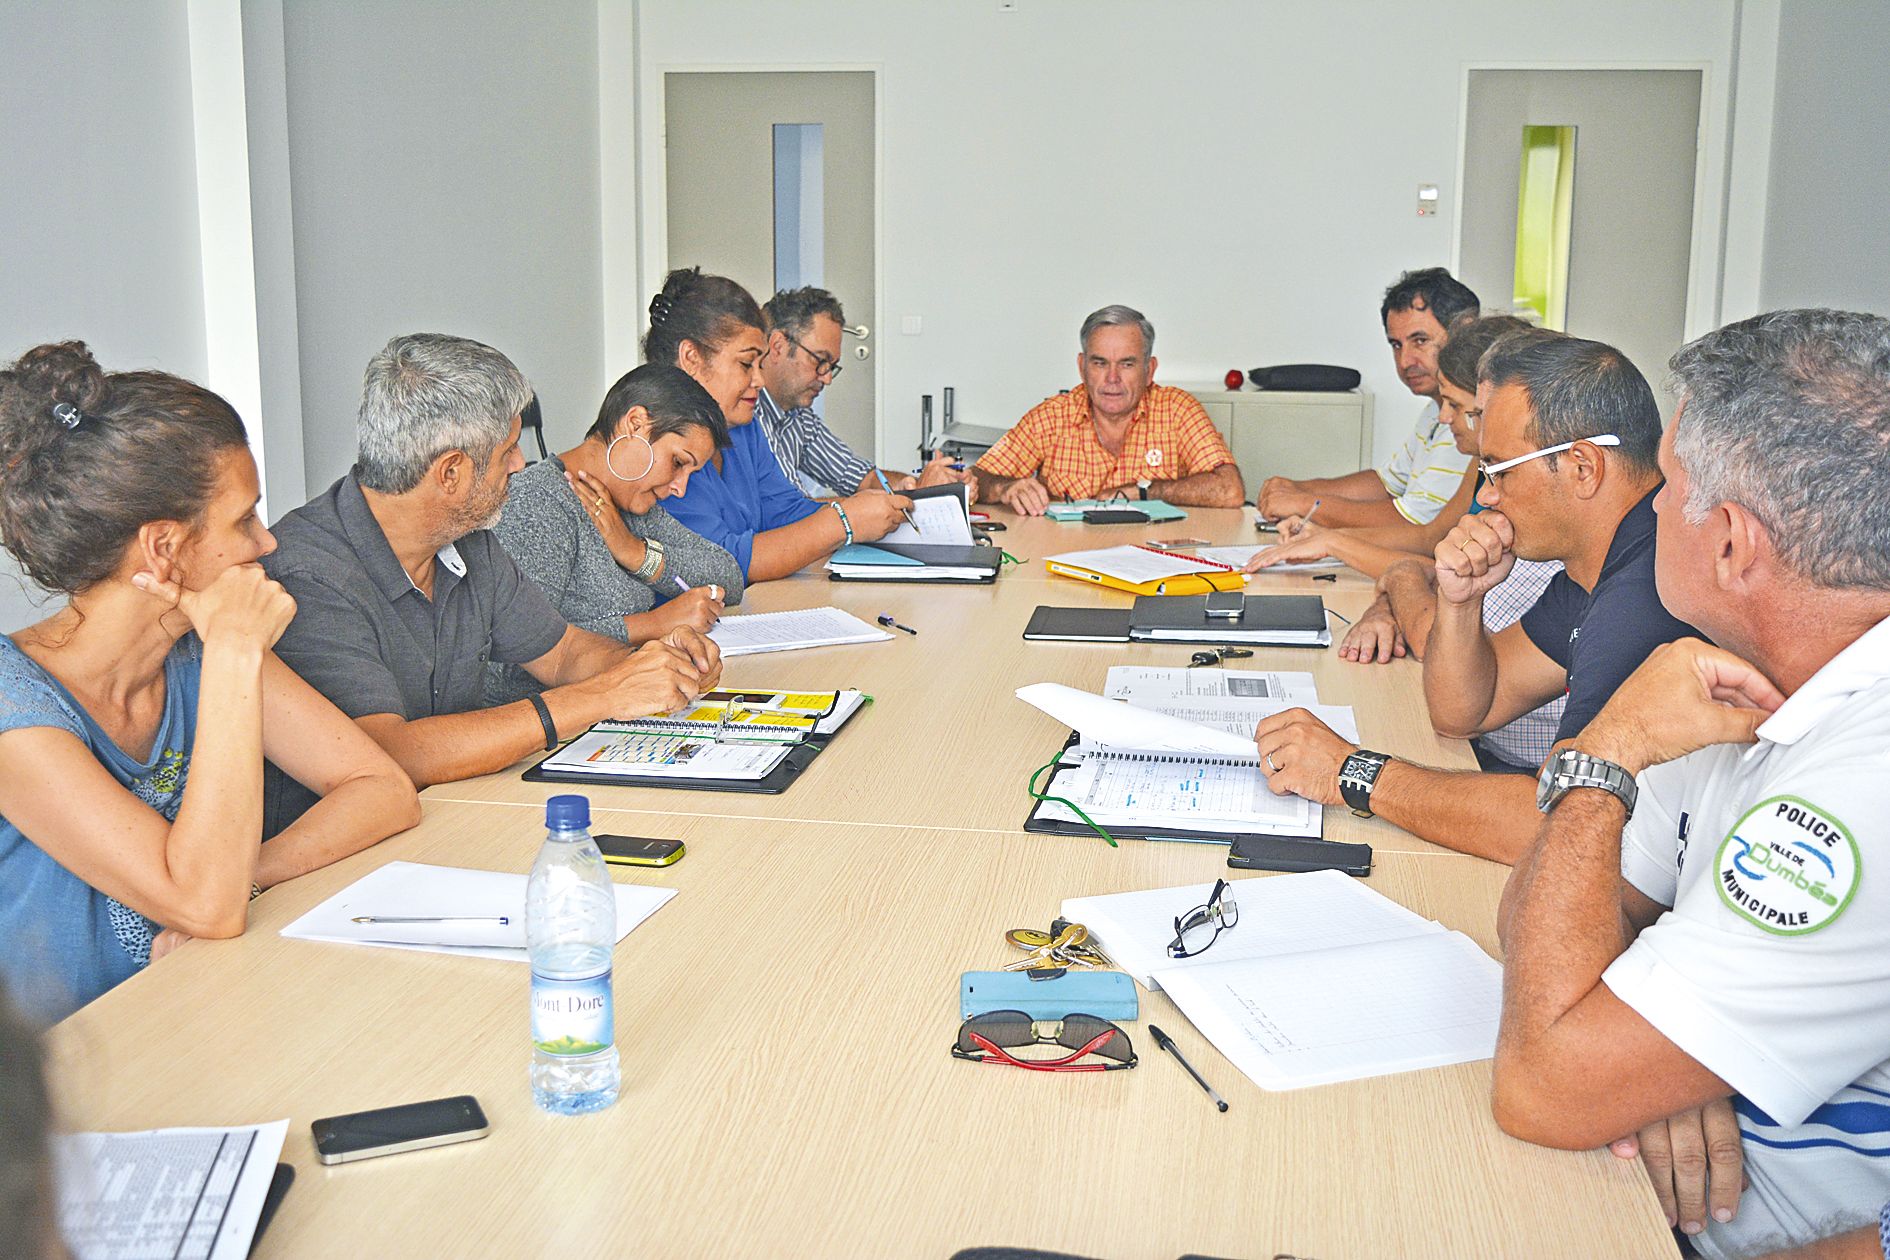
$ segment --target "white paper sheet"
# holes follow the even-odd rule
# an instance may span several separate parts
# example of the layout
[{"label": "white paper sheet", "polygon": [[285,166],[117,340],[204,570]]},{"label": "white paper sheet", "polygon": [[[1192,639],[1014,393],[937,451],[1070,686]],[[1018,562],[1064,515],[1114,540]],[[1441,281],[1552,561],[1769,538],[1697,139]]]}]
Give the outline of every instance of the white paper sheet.
[{"label": "white paper sheet", "polygon": [[[1199,548],[1196,553],[1206,559],[1241,568],[1258,552],[1270,549],[1272,544],[1262,545],[1221,546]],[[1323,558],[1317,560],[1276,565],[1257,572],[1287,573],[1328,570],[1345,567],[1342,561],[1331,558]]]},{"label": "white paper sheet", "polygon": [[1283,700],[1295,704],[1313,704],[1319,700],[1314,677],[1310,672],[1287,671],[1273,672],[1211,668],[1180,668],[1129,666],[1110,666],[1103,694],[1108,698],[1140,704],[1155,703],[1186,697],[1229,697],[1239,699]]},{"label": "white paper sheet", "polygon": [[1106,747],[1162,752],[1189,752],[1252,758],[1255,751],[1250,731],[1246,739],[1195,723],[1173,718],[1059,684],[1037,683],[1016,690],[1017,697],[1077,731],[1086,742]]},{"label": "white paper sheet", "polygon": [[965,494],[961,493],[946,495],[931,495],[913,500],[911,515],[918,528],[903,522],[880,542],[967,546],[974,545]]},{"label": "white paper sheet", "polygon": [[247,1256],[286,1135],[287,1119],[258,1125],[223,1128],[182,1128],[120,1133],[92,1132],[58,1135],[52,1139],[61,1230],[75,1260],[242,1260]]},{"label": "white paper sheet", "polygon": [[718,644],[725,658],[759,653],[836,645],[881,641],[893,638],[891,634],[835,607],[825,606],[810,609],[724,616],[708,635]]},{"label": "white paper sheet", "polygon": [[1076,551],[1053,556],[1048,559],[1129,582],[1153,582],[1181,575],[1217,570],[1218,566],[1202,563],[1190,557],[1178,558],[1131,545],[1123,545],[1107,548]]},{"label": "white paper sheet", "polygon": [[1289,701],[1203,697],[1164,701],[1130,701],[1130,706],[1245,738],[1247,742],[1246,757],[1257,757],[1253,736],[1256,726],[1263,719],[1296,707],[1306,709],[1342,737],[1355,744],[1360,741],[1354,710],[1351,706],[1301,705]]},{"label": "white paper sheet", "polygon": [[[1239,921],[1199,958],[1219,962],[1252,957],[1267,957],[1441,933],[1443,928],[1366,887],[1359,881],[1333,870],[1230,880],[1231,895],[1238,905]],[[1210,882],[1179,887],[1067,899],[1060,906],[1063,918],[1084,924],[1117,965],[1154,990],[1158,972],[1200,965],[1199,959],[1175,961],[1164,952],[1174,937],[1173,920],[1205,902],[1214,885]]]},{"label": "white paper sheet", "polygon": [[[527,962],[525,926],[526,875],[392,861],[319,904],[280,931],[285,938],[355,944]],[[674,897],[676,890],[615,882],[617,940],[620,940]],[[357,916],[413,917],[448,916],[462,921],[414,924],[360,924],[352,921]],[[508,918],[505,924],[470,922],[466,919]]]},{"label": "white paper sheet", "polygon": [[1241,1071],[1264,1089],[1285,1090],[1490,1058],[1494,1052],[1500,1019],[1502,975],[1500,966],[1460,932],[1439,932],[1414,938],[1358,944],[1329,950],[1233,960],[1218,957],[1219,940],[1198,965],[1157,971],[1159,984],[1196,1027]]},{"label": "white paper sheet", "polygon": [[[597,774],[686,780],[715,779],[760,780],[785,759],[793,745],[770,741],[716,743],[712,734],[688,737],[595,730],[578,737],[543,763],[549,769]],[[731,728],[731,739],[738,738],[737,728]]]}]

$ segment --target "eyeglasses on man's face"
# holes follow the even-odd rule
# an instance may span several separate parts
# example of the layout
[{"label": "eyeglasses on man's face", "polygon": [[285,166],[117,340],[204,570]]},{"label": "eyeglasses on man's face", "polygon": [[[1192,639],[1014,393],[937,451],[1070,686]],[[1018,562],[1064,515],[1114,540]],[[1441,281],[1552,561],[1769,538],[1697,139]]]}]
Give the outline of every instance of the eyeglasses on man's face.
[{"label": "eyeglasses on man's face", "polygon": [[1614,434],[1604,434],[1541,448],[1516,457],[1493,464],[1482,460],[1478,460],[1478,468],[1486,481],[1494,482],[1505,473],[1520,465],[1536,459],[1562,453],[1585,441],[1595,446],[1618,447],[1621,443],[1619,436]]},{"label": "eyeglasses on man's face", "polygon": [[790,337],[789,341],[813,361],[816,377],[824,377],[830,381],[837,377],[844,368],[836,357],[831,357],[810,348],[797,338]]}]

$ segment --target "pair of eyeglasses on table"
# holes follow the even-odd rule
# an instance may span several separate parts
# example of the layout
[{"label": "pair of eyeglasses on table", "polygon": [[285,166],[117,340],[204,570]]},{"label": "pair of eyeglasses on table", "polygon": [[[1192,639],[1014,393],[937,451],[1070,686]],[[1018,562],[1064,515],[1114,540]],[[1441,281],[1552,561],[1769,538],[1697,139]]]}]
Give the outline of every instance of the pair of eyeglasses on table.
[{"label": "pair of eyeglasses on table", "polygon": [[1198,956],[1211,947],[1223,931],[1230,930],[1238,923],[1238,906],[1232,897],[1228,881],[1221,879],[1215,883],[1206,902],[1174,920],[1175,938],[1166,948],[1167,955],[1177,959]]},{"label": "pair of eyeglasses on table", "polygon": [[[951,1051],[952,1057],[993,1066],[1009,1066],[1043,1072],[1086,1072],[1119,1070],[1136,1067],[1138,1061],[1126,1032],[1109,1020],[1086,1014],[1069,1014],[1060,1019],[1036,1020],[1023,1011],[1003,1010],[979,1014],[964,1021]],[[1035,1045],[1057,1045],[1073,1052],[1052,1058],[1023,1058],[1011,1054],[1010,1050]],[[1107,1062],[1077,1062],[1092,1055]]]}]

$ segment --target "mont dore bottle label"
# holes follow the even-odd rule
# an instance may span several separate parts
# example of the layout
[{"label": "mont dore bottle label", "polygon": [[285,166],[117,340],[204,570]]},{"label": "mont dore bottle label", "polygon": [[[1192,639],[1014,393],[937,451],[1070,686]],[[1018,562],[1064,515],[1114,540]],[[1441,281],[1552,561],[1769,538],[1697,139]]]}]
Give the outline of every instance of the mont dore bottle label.
[{"label": "mont dore bottle label", "polygon": [[547,1054],[575,1056],[593,1054],[609,1048],[615,1039],[610,969],[581,979],[559,979],[532,972],[532,1037],[537,1049]]}]

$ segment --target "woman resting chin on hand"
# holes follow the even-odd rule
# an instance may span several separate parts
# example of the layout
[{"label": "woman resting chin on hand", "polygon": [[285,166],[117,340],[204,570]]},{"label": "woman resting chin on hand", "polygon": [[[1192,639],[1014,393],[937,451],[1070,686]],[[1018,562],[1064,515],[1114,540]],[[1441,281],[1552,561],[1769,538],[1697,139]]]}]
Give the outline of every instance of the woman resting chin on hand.
[{"label": "woman resting chin on hand", "polygon": [[[0,936],[8,941],[0,966],[20,1008],[36,1021],[60,1019],[192,936],[229,937],[242,933],[252,892],[349,855],[419,821],[413,784],[371,740],[270,652],[295,612],[294,602],[256,563],[276,545],[256,514],[260,486],[241,421],[223,398],[161,371],[105,374],[81,342],[38,346],[0,374],[0,537],[17,563],[43,589],[70,597],[65,609],[0,641]],[[324,796],[298,823],[261,845],[264,757]]]}]

